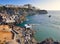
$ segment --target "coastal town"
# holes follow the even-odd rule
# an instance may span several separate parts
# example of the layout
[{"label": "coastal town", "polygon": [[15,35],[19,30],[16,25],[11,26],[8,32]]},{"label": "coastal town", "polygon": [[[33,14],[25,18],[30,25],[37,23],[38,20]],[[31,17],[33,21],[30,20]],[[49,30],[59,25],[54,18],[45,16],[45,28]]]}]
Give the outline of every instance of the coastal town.
[{"label": "coastal town", "polygon": [[11,23],[13,24],[16,23],[14,24],[18,23],[16,24],[23,23],[25,20],[26,22],[26,16],[39,14],[47,14],[47,11],[46,10],[42,10],[38,9],[30,4],[26,4],[22,6],[20,5],[21,6],[15,5],[8,5],[10,4],[6,5],[1,5],[0,3],[0,15],[1,19],[0,17],[1,21],[2,24],[2,22],[6,24]]},{"label": "coastal town", "polygon": [[24,27],[16,26],[16,24],[23,23],[26,19],[26,12],[23,10],[19,15],[19,12],[17,12],[18,10],[17,11],[18,7],[19,6],[15,7],[14,7],[10,5],[8,6],[0,6],[0,44],[36,44],[37,43],[34,37],[34,31],[33,30],[29,28],[29,25],[28,28],[26,28],[27,26]]},{"label": "coastal town", "polygon": [[22,23],[23,23],[24,20],[25,22],[25,16],[23,15],[18,16],[20,15],[11,15],[0,13],[0,23],[3,24],[3,23],[7,24],[11,23],[10,24]]},{"label": "coastal town", "polygon": [[24,22],[25,20],[26,22],[26,16],[30,15],[41,14],[47,14],[47,11],[43,10],[40,10],[29,4],[27,4],[23,6],[19,6],[15,5],[17,6],[13,5],[0,5],[0,44],[60,44],[59,42],[53,42],[55,41],[51,38],[49,38],[41,42],[37,42],[37,41],[34,37],[34,35],[35,31],[31,28],[30,24],[26,24],[24,27],[16,26],[16,24],[19,24]]}]

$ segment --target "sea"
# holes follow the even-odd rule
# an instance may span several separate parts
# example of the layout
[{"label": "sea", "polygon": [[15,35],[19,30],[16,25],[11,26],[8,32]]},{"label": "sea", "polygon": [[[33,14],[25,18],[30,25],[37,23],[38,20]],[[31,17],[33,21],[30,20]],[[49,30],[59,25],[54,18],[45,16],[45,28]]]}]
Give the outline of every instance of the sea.
[{"label": "sea", "polygon": [[[32,25],[32,29],[36,31],[35,32],[34,36],[37,41],[40,42],[46,39],[47,38],[53,38],[54,41],[60,41],[60,11],[48,11],[48,14],[38,14],[30,16],[27,16],[26,18],[27,20],[21,24],[18,24],[18,26],[22,26],[22,27],[26,24],[31,24]],[[48,16],[51,15],[51,17]]]}]

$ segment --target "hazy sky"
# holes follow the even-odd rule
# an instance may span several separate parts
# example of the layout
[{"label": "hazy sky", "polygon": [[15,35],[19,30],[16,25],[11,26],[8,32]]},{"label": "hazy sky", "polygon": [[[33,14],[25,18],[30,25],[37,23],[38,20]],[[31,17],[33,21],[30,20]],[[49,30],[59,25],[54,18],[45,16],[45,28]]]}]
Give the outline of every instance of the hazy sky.
[{"label": "hazy sky", "polygon": [[32,5],[37,7],[37,8],[49,10],[60,10],[60,0],[0,0],[0,4],[12,4],[19,5],[28,4],[32,4]]}]

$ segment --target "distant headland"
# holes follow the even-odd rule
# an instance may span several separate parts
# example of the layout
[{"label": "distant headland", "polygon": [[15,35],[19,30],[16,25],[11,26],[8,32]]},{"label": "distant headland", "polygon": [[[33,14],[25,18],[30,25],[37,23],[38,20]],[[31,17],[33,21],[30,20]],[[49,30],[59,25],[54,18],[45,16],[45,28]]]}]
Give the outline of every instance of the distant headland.
[{"label": "distant headland", "polygon": [[15,5],[11,5],[7,4],[9,5],[0,5],[0,12],[6,10],[7,12],[8,13],[12,15],[13,14],[22,14],[24,11],[27,15],[31,15],[40,14],[47,14],[48,13],[47,10],[41,10],[35,7],[30,4],[26,4],[21,6]]}]

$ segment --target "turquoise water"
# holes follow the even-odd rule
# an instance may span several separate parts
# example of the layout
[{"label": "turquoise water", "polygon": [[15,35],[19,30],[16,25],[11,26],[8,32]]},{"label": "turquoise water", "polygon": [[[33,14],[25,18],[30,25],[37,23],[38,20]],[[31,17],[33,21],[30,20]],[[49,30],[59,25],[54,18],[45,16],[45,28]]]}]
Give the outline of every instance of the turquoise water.
[{"label": "turquoise water", "polygon": [[[39,42],[45,40],[45,39],[50,37],[54,39],[56,42],[56,40],[60,41],[60,11],[48,11],[48,14],[44,15],[40,15],[28,16],[27,18],[28,20],[21,24],[19,24],[19,26],[23,26],[25,24],[35,24],[33,27],[33,28],[36,32],[35,35],[35,39]],[[51,15],[51,17],[50,18],[47,16]]]}]

